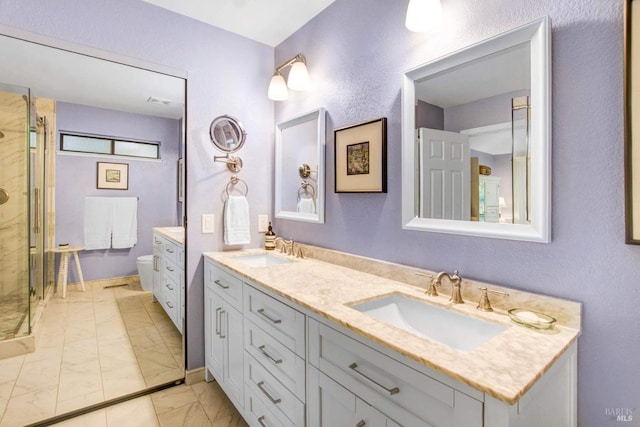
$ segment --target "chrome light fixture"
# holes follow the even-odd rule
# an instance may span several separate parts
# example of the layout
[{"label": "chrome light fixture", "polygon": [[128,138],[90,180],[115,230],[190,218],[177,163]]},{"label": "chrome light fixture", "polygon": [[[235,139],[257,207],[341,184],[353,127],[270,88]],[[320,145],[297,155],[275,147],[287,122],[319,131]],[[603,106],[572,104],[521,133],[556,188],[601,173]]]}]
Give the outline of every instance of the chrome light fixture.
[{"label": "chrome light fixture", "polygon": [[[277,68],[271,80],[268,90],[268,98],[277,101],[282,101],[288,99],[288,91],[287,87],[293,90],[299,91],[303,91],[307,89],[309,85],[309,77],[305,58],[302,54],[298,54],[293,58]],[[289,71],[288,80],[286,84],[284,78],[281,74],[281,71],[288,67],[292,67]]]},{"label": "chrome light fixture", "polygon": [[405,24],[410,31],[417,32],[425,32],[437,27],[441,24],[442,13],[440,0],[410,0],[407,12]]}]

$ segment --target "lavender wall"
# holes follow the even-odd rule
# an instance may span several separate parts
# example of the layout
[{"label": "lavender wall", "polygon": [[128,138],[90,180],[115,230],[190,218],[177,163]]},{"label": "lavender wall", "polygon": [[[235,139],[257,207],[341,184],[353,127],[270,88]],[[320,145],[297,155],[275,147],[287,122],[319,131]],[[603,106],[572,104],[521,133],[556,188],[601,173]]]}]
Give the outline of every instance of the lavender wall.
[{"label": "lavender wall", "polygon": [[440,130],[444,130],[444,109],[435,105],[419,100],[416,106],[416,114],[415,123],[416,129],[423,127]]},{"label": "lavender wall", "polygon": [[[84,196],[118,196],[139,197],[138,208],[138,243],[132,249],[119,249],[84,251],[80,255],[84,278],[90,280],[137,274],[136,260],[138,256],[152,254],[152,227],[178,225],[178,218],[176,212],[177,188],[177,164],[181,126],[181,121],[143,115],[59,102],[56,106],[57,133],[64,132],[106,136],[116,138],[156,142],[160,143],[160,161],[149,161],[132,159],[115,159],[107,157],[92,157],[58,154],[56,158],[56,243],[68,242],[72,244],[82,245],[84,240]],[[129,190],[96,190],[96,169],[98,161],[129,163]],[[70,268],[70,280],[77,280],[75,269]]]},{"label": "lavender wall", "polygon": [[[187,231],[186,285],[187,289],[187,368],[192,369],[204,366],[203,313],[203,267],[202,252],[222,249],[222,196],[231,174],[224,164],[212,162],[213,156],[223,154],[214,150],[208,135],[209,124],[215,116],[227,114],[238,117],[245,125],[248,137],[244,148],[237,153],[245,163],[240,176],[250,187],[249,199],[251,218],[272,212],[273,136],[273,103],[267,99],[266,92],[274,67],[273,48],[261,44],[140,1],[124,0],[59,0],[51,3],[34,0],[2,0],[0,4],[0,23],[48,36],[183,70],[187,72],[186,167],[188,224]],[[216,214],[216,233],[203,235],[200,231],[200,219],[203,212]],[[262,241],[255,222],[252,231],[252,246],[259,246]]]},{"label": "lavender wall", "polygon": [[512,98],[520,96],[529,95],[529,90],[523,90],[494,96],[465,104],[455,106],[444,109],[444,129],[448,131],[457,132],[463,130],[484,126],[511,122],[512,118],[512,109],[511,111]]},{"label": "lavender wall", "polygon": [[[302,51],[306,57],[314,87],[309,92],[293,94],[288,101],[276,104],[276,122],[321,105],[328,111],[326,167],[327,171],[326,224],[313,224],[278,219],[275,226],[281,236],[353,253],[436,270],[460,270],[462,276],[583,302],[583,333],[579,342],[579,425],[597,427],[618,425],[605,414],[605,408],[640,408],[640,371],[636,362],[640,348],[640,283],[640,247],[624,245],[623,114],[623,1],[538,0],[441,0],[445,22],[441,30],[417,35],[404,29],[404,16],[408,2],[379,0],[339,0],[275,49],[277,64]],[[549,245],[401,230],[401,157],[400,78],[402,71],[546,15],[551,17],[553,29],[553,216],[553,240]],[[334,186],[334,154],[332,129],[383,116],[388,117],[388,194],[335,194],[331,190]],[[640,416],[635,416],[631,425],[640,425]]]}]

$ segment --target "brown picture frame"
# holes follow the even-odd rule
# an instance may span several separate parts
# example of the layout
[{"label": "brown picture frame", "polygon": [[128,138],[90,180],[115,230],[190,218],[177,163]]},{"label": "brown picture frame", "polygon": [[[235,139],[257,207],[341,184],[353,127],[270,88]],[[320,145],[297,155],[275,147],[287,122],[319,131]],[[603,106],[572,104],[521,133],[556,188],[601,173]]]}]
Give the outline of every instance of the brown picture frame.
[{"label": "brown picture frame", "polygon": [[128,190],[128,180],[129,172],[128,174],[129,165],[126,163],[119,163],[97,162],[97,189],[105,189]]},{"label": "brown picture frame", "polygon": [[334,142],[335,154],[334,159],[335,193],[387,193],[387,119],[384,117],[374,120],[341,128],[334,130]]},{"label": "brown picture frame", "polygon": [[624,133],[625,143],[624,147],[625,179],[625,243],[630,244],[640,244],[640,117],[633,117],[640,115],[640,0],[625,0],[624,40]]}]

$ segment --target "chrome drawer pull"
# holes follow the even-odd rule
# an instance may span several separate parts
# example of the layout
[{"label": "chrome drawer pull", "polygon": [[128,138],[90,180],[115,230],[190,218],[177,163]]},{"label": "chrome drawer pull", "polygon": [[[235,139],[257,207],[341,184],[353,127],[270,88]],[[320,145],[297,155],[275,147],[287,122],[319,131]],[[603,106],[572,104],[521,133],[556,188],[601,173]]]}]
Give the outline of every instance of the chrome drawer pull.
[{"label": "chrome drawer pull", "polygon": [[168,266],[167,265],[166,269],[171,272],[175,271],[174,270],[174,269]]},{"label": "chrome drawer pull", "polygon": [[366,423],[364,420],[361,420],[361,421],[357,423],[355,427],[363,427],[367,424]]},{"label": "chrome drawer pull", "polygon": [[222,284],[220,280],[216,280],[213,282],[223,289],[227,289],[230,287],[227,285]]},{"label": "chrome drawer pull", "polygon": [[265,313],[264,309],[258,309],[257,312],[270,321],[275,324],[277,324],[281,323],[281,320],[279,319],[275,319],[267,314]]},{"label": "chrome drawer pull", "polygon": [[172,287],[168,284],[166,284],[166,286],[169,290],[173,291],[175,289]]},{"label": "chrome drawer pull", "polygon": [[218,307],[215,312],[216,312],[216,335],[220,336],[219,323],[219,313],[222,308],[223,307]]},{"label": "chrome drawer pull", "polygon": [[222,339],[226,338],[226,335],[223,335],[223,331],[222,322],[223,316],[226,312],[225,310],[221,310],[220,315],[220,338]]},{"label": "chrome drawer pull", "polygon": [[173,253],[175,252],[171,249],[167,248],[166,248],[166,252]]},{"label": "chrome drawer pull", "polygon": [[258,347],[258,348],[264,356],[271,360],[274,364],[279,364],[283,362],[283,360],[281,359],[276,359],[265,350],[265,345],[262,345]]},{"label": "chrome drawer pull", "polygon": [[174,308],[172,304],[168,301],[166,302],[168,307],[172,309]]},{"label": "chrome drawer pull", "polygon": [[348,367],[369,381],[381,388],[385,390],[389,395],[393,395],[399,393],[400,391],[398,387],[388,388],[369,377],[357,369],[358,365],[354,362]]},{"label": "chrome drawer pull", "polygon": [[262,416],[257,419],[259,420],[257,420],[262,427],[269,427],[265,424],[264,424],[263,420],[265,419],[265,416]]},{"label": "chrome drawer pull", "polygon": [[257,385],[259,389],[263,392],[273,404],[278,404],[282,401],[281,400],[280,398],[276,399],[274,399],[271,395],[264,387],[264,381],[262,381],[257,384]]}]

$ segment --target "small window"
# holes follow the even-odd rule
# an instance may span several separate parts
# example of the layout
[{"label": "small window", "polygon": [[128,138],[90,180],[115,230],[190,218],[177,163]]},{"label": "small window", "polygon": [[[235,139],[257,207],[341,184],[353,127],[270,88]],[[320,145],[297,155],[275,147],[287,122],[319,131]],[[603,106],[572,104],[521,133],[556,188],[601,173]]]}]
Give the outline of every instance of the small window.
[{"label": "small window", "polygon": [[120,156],[135,157],[155,159],[159,159],[159,144],[151,142],[145,142],[120,140],[90,136],[76,135],[61,133],[61,138],[60,149],[61,151]]}]

